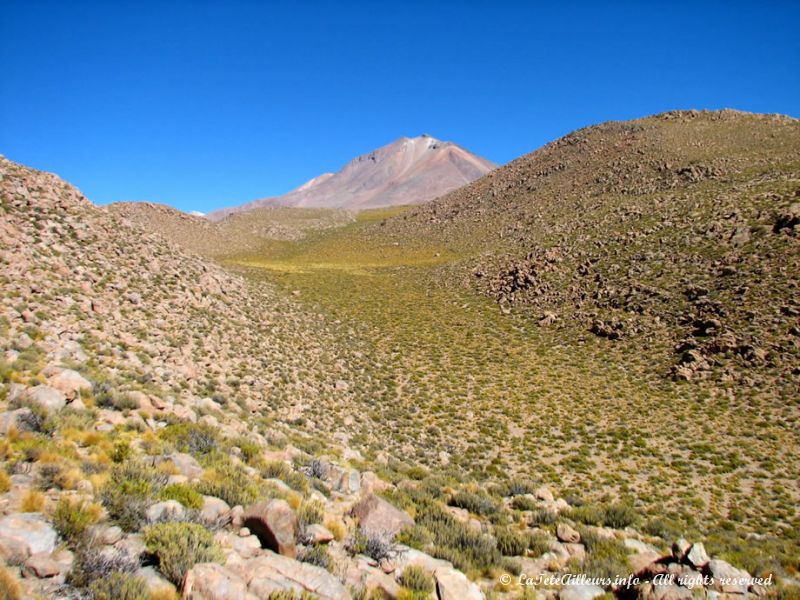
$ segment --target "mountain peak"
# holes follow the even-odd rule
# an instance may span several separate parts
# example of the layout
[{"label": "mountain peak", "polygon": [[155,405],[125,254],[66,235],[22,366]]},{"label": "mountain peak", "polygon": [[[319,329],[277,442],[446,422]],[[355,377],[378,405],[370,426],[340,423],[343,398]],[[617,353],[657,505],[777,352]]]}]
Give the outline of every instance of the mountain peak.
[{"label": "mountain peak", "polygon": [[216,211],[208,216],[212,219],[220,219],[231,213],[267,206],[281,206],[354,209],[372,208],[396,205],[425,203],[475,180],[494,169],[496,165],[451,142],[442,141],[424,132],[416,137],[402,137],[389,144],[354,158],[337,173],[323,173],[283,196],[261,199],[238,207]]}]

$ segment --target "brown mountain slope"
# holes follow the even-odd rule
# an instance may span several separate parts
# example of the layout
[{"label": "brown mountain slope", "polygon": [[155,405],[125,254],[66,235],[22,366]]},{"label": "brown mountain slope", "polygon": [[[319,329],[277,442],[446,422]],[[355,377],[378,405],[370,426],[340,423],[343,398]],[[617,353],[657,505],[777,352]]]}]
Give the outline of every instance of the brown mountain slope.
[{"label": "brown mountain slope", "polygon": [[232,214],[220,221],[211,221],[205,218],[187,214],[166,205],[146,202],[122,202],[110,204],[104,210],[120,215],[140,225],[150,232],[156,233],[192,252],[214,258],[223,258],[240,254],[258,252],[273,240],[299,240],[308,232],[340,226],[353,221],[353,215],[347,211],[328,209],[315,209],[280,207],[266,207]]},{"label": "brown mountain slope", "polygon": [[284,196],[257,200],[239,207],[219,210],[209,214],[209,218],[217,220],[233,212],[268,206],[315,207],[357,209],[424,203],[474,180],[495,168],[494,164],[450,142],[443,142],[424,134],[414,138],[402,138],[388,145],[354,159],[336,174],[322,174]]},{"label": "brown mountain slope", "polygon": [[692,111],[669,113],[629,122],[613,122],[576,131],[442,198],[390,220],[374,234],[402,244],[426,239],[474,257],[447,272],[452,280],[463,281],[498,299],[504,310],[520,308],[545,326],[590,331],[649,359],[657,369],[678,379],[712,379],[743,384],[770,394],[797,392],[800,360],[800,247],[797,230],[800,206],[800,121],[781,116]]},{"label": "brown mountain slope", "polygon": [[[4,287],[0,302],[0,341],[10,368],[18,372],[20,381],[36,381],[45,366],[65,361],[97,381],[109,384],[118,396],[136,390],[173,405],[178,413],[201,406],[216,407],[232,418],[253,413],[267,417],[277,411],[284,417],[309,408],[319,396],[333,394],[336,381],[350,378],[343,364],[336,364],[347,351],[339,350],[322,323],[299,310],[267,287],[249,282],[170,243],[112,211],[96,207],[71,186],[51,174],[39,172],[0,158],[0,278]],[[247,427],[237,419],[237,428]],[[185,218],[195,226],[197,219]]]}]

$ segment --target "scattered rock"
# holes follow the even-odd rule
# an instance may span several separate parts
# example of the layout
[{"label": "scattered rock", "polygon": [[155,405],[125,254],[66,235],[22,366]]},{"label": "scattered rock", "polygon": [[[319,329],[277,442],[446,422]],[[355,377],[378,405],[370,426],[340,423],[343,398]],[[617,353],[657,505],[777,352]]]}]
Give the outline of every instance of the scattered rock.
[{"label": "scattered rock", "polygon": [[352,515],[358,519],[360,529],[366,534],[378,534],[387,533],[391,535],[395,535],[404,528],[414,526],[414,520],[405,512],[398,509],[385,500],[371,493],[352,508]]},{"label": "scattered rock", "polygon": [[295,543],[298,521],[295,513],[284,500],[275,499],[268,501],[263,501],[249,507],[243,515],[243,525],[249,529],[260,541],[263,548],[267,548],[284,556],[295,558],[297,553]]}]

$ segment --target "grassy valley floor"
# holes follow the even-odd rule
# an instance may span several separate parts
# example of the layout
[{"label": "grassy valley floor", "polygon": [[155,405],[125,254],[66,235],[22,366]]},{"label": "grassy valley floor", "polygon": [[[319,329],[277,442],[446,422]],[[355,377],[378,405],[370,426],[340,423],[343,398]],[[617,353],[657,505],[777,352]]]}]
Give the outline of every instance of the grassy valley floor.
[{"label": "grassy valley floor", "polygon": [[[716,534],[709,543],[727,544],[752,532],[777,535],[778,553],[797,556],[798,500],[798,457],[791,451],[797,440],[790,407],[748,395],[746,390],[672,382],[663,377],[657,360],[576,329],[540,327],[524,314],[503,314],[496,304],[470,291],[441,283],[444,269],[468,258],[446,247],[400,246],[380,236],[381,220],[402,213],[401,209],[362,212],[354,224],[314,233],[297,242],[274,242],[261,254],[230,257],[227,264],[251,277],[266,279],[334,321],[343,342],[355,350],[358,384],[348,392],[352,406],[351,445],[361,448],[370,463],[384,451],[407,462],[481,485],[490,480],[525,479],[555,484],[566,498],[588,501],[623,501],[634,505],[653,529]],[[309,424],[325,421],[326,406],[308,406],[302,416]]]}]

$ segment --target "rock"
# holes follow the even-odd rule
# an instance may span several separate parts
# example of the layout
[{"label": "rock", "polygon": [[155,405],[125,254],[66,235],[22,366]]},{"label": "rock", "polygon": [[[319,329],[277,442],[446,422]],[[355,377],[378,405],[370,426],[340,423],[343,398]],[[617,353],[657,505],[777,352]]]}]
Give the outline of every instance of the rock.
[{"label": "rock", "polygon": [[15,558],[17,563],[22,563],[30,556],[41,553],[52,553],[56,546],[57,534],[41,513],[14,513],[0,519],[0,545],[4,546],[10,551],[10,555]]},{"label": "rock", "polygon": [[47,382],[49,386],[63,393],[67,399],[74,399],[80,396],[81,392],[90,392],[92,389],[92,384],[77,372],[70,369],[63,369],[58,373],[50,377]]},{"label": "rock", "polygon": [[181,475],[185,476],[189,480],[198,479],[203,473],[204,469],[194,457],[188,454],[182,453],[174,453],[165,457],[165,459],[171,461]]},{"label": "rock", "polygon": [[365,494],[370,494],[379,492],[388,489],[389,485],[378,477],[373,471],[366,471],[361,474],[361,479],[360,483],[362,492]]},{"label": "rock", "polygon": [[360,529],[367,534],[377,534],[386,533],[395,535],[404,528],[414,526],[414,520],[405,512],[398,509],[385,500],[372,494],[359,501],[352,509],[352,515],[358,519]]},{"label": "rock", "polygon": [[313,524],[305,527],[305,536],[308,541],[308,543],[317,545],[320,544],[326,544],[334,540],[334,536],[325,526],[318,524]]},{"label": "rock", "polygon": [[323,568],[271,553],[251,559],[241,564],[237,569],[247,583],[249,592],[259,598],[268,598],[272,592],[284,590],[293,590],[299,593],[307,592],[323,600],[351,600],[351,595],[338,579]]},{"label": "rock", "polygon": [[546,486],[540,486],[534,493],[536,498],[545,502],[554,502],[555,498],[551,490]]},{"label": "rock", "polygon": [[348,495],[358,494],[361,488],[360,477],[360,472],[354,469],[349,469],[344,472],[334,484],[333,487],[335,490]]},{"label": "rock", "polygon": [[566,523],[559,523],[557,526],[557,537],[559,541],[567,543],[575,544],[580,542],[580,534],[576,530]]},{"label": "rock", "polygon": [[148,523],[153,523],[169,521],[179,521],[184,519],[186,515],[186,508],[176,500],[167,500],[151,505],[147,510],[145,515]]},{"label": "rock", "polygon": [[241,532],[237,534],[222,530],[215,534],[216,541],[224,548],[230,549],[243,559],[248,559],[257,556],[262,551],[259,539],[254,535],[241,536]]},{"label": "rock", "polygon": [[707,573],[713,578],[711,586],[713,590],[724,593],[739,594],[746,594],[749,583],[747,580],[751,577],[746,571],[738,569],[723,560],[715,559],[709,561],[706,566]]},{"label": "rock", "polygon": [[201,521],[206,524],[213,525],[225,525],[231,521],[231,510],[229,505],[222,499],[210,496],[203,496],[203,506],[199,515]]},{"label": "rock", "polygon": [[594,585],[568,584],[561,589],[559,593],[559,600],[592,600],[595,598],[604,594],[604,588]]},{"label": "rock", "polygon": [[702,543],[694,543],[685,558],[692,566],[698,569],[704,567],[710,560],[710,559]]},{"label": "rock", "polygon": [[21,430],[25,428],[24,424],[26,419],[30,418],[32,415],[32,411],[26,407],[25,407],[11,411],[0,413],[0,434],[7,435],[11,429]]},{"label": "rock", "polygon": [[297,517],[294,512],[284,500],[275,499],[268,501],[263,501],[253,505],[244,512],[242,524],[258,537],[263,548],[267,548],[284,556],[295,558],[296,554],[295,538],[298,524]]},{"label": "rock", "polygon": [[471,581],[461,572],[451,568],[438,568],[434,573],[437,593],[439,600],[482,600],[484,596],[477,584]]},{"label": "rock", "polygon": [[56,412],[62,409],[66,406],[66,398],[64,394],[58,390],[46,385],[38,385],[27,390],[25,394],[25,398],[50,413]]},{"label": "rock", "polygon": [[168,580],[162,576],[160,572],[153,566],[147,566],[139,569],[135,574],[136,575],[143,578],[146,582],[147,587],[151,594],[165,594],[169,592],[175,592],[176,590],[175,586]]},{"label": "rock", "polygon": [[216,563],[201,563],[193,566],[186,574],[183,589],[183,600],[239,600],[253,598],[247,592],[247,586],[244,580],[235,573]]},{"label": "rock", "polygon": [[674,558],[678,560],[682,560],[686,555],[692,546],[690,542],[683,538],[680,538],[672,544],[672,554]]},{"label": "rock", "polygon": [[687,588],[672,584],[656,584],[648,582],[641,585],[639,589],[639,598],[642,600],[692,600],[692,592]]},{"label": "rock", "polygon": [[47,578],[54,577],[60,574],[64,566],[60,563],[48,552],[40,552],[32,555],[26,560],[23,569],[23,574],[27,577]]},{"label": "rock", "polygon": [[586,555],[586,551],[583,544],[575,543],[564,543],[563,546],[568,553],[571,559],[575,559],[581,562],[585,559]]}]

